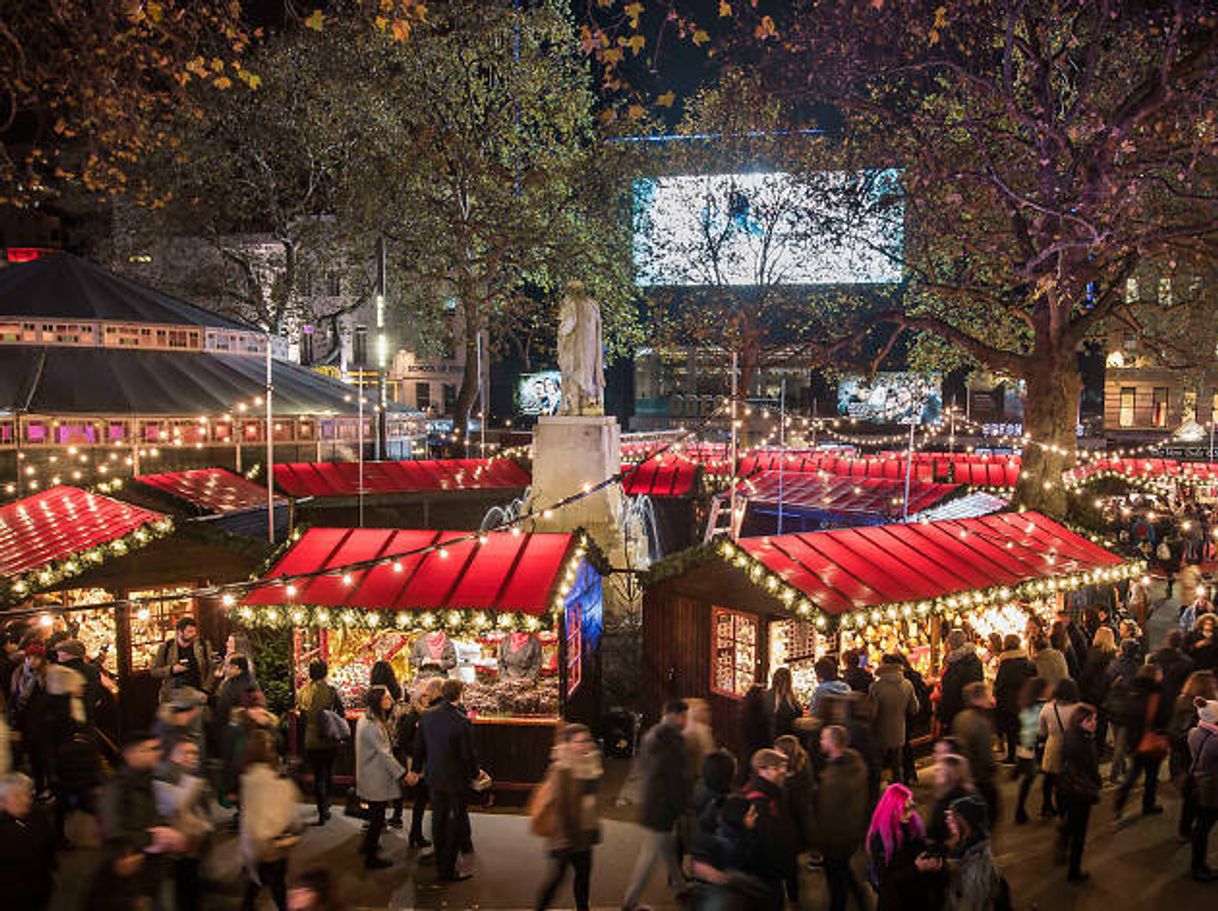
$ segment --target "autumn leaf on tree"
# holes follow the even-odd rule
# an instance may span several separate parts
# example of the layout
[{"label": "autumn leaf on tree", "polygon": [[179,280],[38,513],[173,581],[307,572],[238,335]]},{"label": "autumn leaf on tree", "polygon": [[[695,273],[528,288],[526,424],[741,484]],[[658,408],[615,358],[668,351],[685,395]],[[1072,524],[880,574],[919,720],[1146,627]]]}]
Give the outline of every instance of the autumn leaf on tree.
[{"label": "autumn leaf on tree", "polygon": [[631,28],[637,30],[639,26],[640,17],[644,11],[643,3],[637,2],[628,3],[624,8],[624,12],[629,18]]},{"label": "autumn leaf on tree", "polygon": [[645,112],[644,108],[638,104],[630,104],[627,109],[627,116],[633,120],[639,120],[644,116]]},{"label": "autumn leaf on tree", "polygon": [[675,101],[675,91],[669,90],[657,97],[656,102],[659,105],[664,107],[671,108]]},{"label": "autumn leaf on tree", "polygon": [[730,17],[733,12],[731,5],[727,0],[720,0],[719,7],[719,17]]},{"label": "autumn leaf on tree", "polygon": [[767,15],[762,18],[759,25],[755,28],[754,33],[758,39],[764,40],[777,35],[777,31],[773,18]]},{"label": "autumn leaf on tree", "polygon": [[304,25],[312,30],[319,31],[323,28],[324,22],[324,15],[321,9],[315,9],[304,21]]},{"label": "autumn leaf on tree", "polygon": [[634,55],[638,55],[644,48],[646,44],[646,40],[643,35],[635,33],[629,37],[619,37],[618,44],[631,50]]},{"label": "autumn leaf on tree", "polygon": [[693,43],[699,47],[705,44],[709,41],[709,35],[704,29],[698,29],[693,32],[692,39]]},{"label": "autumn leaf on tree", "polygon": [[395,19],[392,25],[391,31],[394,39],[400,42],[405,42],[409,38],[411,31],[410,23],[402,19]]}]

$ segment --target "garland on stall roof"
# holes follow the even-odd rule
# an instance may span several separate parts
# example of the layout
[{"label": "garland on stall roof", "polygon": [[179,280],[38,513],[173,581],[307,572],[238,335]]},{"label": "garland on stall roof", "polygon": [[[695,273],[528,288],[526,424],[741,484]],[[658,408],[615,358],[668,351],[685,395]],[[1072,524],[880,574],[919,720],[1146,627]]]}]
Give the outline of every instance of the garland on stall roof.
[{"label": "garland on stall roof", "polygon": [[111,558],[123,556],[171,533],[175,527],[171,517],[163,517],[154,521],[146,523],[118,538],[88,548],[25,573],[0,581],[0,602],[10,604],[18,602],[105,563]]},{"label": "garland on stall roof", "polygon": [[838,616],[826,613],[805,594],[731,540],[698,545],[653,566],[644,576],[646,584],[653,584],[682,574],[714,559],[720,559],[744,573],[753,584],[784,605],[793,616],[809,620],[821,631],[837,628],[850,629],[885,620],[924,618],[934,614],[949,618],[964,615],[979,608],[1021,600],[1029,600],[1106,581],[1115,581],[1143,574],[1147,565],[1140,561],[1045,579],[1030,580],[1010,586],[993,586],[981,589],[951,593],[924,600],[883,604]]},{"label": "garland on stall roof", "polygon": [[450,609],[424,611],[293,605],[282,606],[276,605],[257,606],[243,605],[232,610],[233,616],[245,626],[282,628],[305,627],[340,628],[371,631],[427,632],[441,629],[453,636],[479,636],[493,633],[524,632],[538,632],[555,629],[559,613],[553,610],[540,615],[510,611]]}]

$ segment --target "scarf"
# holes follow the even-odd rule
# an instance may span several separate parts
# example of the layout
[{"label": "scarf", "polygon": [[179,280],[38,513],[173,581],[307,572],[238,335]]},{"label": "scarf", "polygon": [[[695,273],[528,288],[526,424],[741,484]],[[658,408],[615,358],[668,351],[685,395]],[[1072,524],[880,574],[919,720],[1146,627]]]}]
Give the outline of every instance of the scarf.
[{"label": "scarf", "polygon": [[427,633],[424,638],[431,658],[437,661],[442,660],[447,640],[446,634],[442,631],[438,631],[431,633]]}]

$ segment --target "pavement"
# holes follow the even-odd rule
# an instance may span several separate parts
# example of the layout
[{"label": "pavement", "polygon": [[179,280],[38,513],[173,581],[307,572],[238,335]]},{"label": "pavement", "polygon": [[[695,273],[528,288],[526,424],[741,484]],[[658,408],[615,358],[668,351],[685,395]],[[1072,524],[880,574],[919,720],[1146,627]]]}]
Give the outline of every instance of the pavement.
[{"label": "pavement", "polygon": [[[1042,911],[1116,911],[1135,908],[1184,909],[1213,907],[1218,898],[1218,883],[1203,886],[1188,879],[1189,849],[1174,838],[1180,802],[1171,784],[1161,782],[1160,799],[1167,813],[1156,817],[1137,817],[1138,798],[1135,790],[1124,825],[1114,825],[1112,805],[1115,788],[1107,787],[1093,813],[1084,865],[1094,876],[1085,886],[1066,883],[1065,868],[1054,863],[1055,832],[1053,822],[1036,819],[1022,827],[1011,823],[1015,785],[1005,777],[1000,787],[1004,811],[993,838],[996,861],[1011,884],[1015,908]],[[382,844],[394,867],[367,874],[356,857],[361,821],[337,814],[325,828],[308,828],[292,859],[292,870],[320,864],[330,869],[338,884],[342,908],[399,911],[414,909],[531,909],[547,864],[542,840],[529,834],[527,819],[515,809],[499,808],[472,816],[476,852],[462,863],[474,878],[458,884],[437,885],[433,866],[423,860],[420,852],[408,850],[402,831],[389,830]],[[618,908],[629,879],[638,843],[639,828],[629,820],[630,808],[607,806],[603,841],[594,856],[592,902],[597,909]],[[205,872],[215,884],[203,901],[207,911],[238,908],[243,881],[235,837],[227,832],[218,838]],[[76,898],[96,860],[96,851],[78,850],[65,854],[54,911],[76,909]],[[1176,620],[1178,601],[1163,599],[1159,582],[1157,607],[1148,625],[1152,647],[1158,645]],[[820,871],[803,873],[801,908],[824,909],[829,901]],[[677,909],[657,870],[643,900],[655,909]],[[626,774],[626,762],[608,761],[604,792],[609,805]],[[1176,588],[1177,598],[1190,598],[1197,573],[1186,573]],[[554,908],[572,908],[569,873]],[[928,789],[918,788],[922,805],[930,804]],[[260,909],[273,908],[269,895],[263,895]],[[310,810],[301,806],[302,820],[312,817]],[[1218,853],[1217,836],[1210,855]],[[861,857],[855,866],[863,877]]]}]

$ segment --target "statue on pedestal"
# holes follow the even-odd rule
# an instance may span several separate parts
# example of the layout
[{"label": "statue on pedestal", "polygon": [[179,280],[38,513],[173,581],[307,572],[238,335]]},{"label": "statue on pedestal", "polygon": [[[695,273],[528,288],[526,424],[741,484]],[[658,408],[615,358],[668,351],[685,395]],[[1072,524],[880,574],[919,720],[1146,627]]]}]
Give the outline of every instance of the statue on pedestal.
[{"label": "statue on pedestal", "polygon": [[559,413],[565,415],[603,415],[604,376],[601,317],[598,304],[586,291],[582,282],[570,281],[560,305],[558,335],[558,363],[562,378],[562,402]]}]

